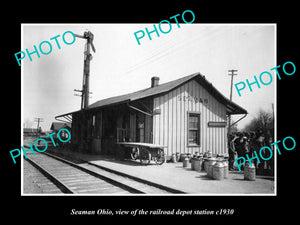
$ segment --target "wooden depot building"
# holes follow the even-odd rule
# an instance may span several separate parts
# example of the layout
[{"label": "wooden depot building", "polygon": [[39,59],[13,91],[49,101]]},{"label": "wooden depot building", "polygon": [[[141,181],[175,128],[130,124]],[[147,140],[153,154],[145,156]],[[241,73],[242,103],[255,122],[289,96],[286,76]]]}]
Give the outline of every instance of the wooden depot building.
[{"label": "wooden depot building", "polygon": [[169,158],[174,153],[190,153],[212,151],[213,154],[223,154],[228,152],[227,145],[227,119],[229,115],[236,114],[247,114],[246,110],[228,99],[223,95],[209,82],[199,72],[167,83],[159,84],[159,77],[152,77],[150,87],[145,89],[128,94],[109,98],[98,101],[90,105],[85,109],[57,116],[56,119],[64,118],[72,122],[71,142],[75,149],[88,152],[111,155],[116,154],[118,147],[116,143],[129,141],[136,142],[151,143],[166,146],[165,153]]}]

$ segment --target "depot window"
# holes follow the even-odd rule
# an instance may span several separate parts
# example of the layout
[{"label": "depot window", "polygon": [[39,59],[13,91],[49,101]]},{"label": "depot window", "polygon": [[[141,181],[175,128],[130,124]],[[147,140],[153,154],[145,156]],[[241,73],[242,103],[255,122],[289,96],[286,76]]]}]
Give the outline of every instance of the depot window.
[{"label": "depot window", "polygon": [[188,132],[187,136],[188,140],[188,146],[199,146],[200,144],[200,113],[193,113],[189,112],[188,115]]}]

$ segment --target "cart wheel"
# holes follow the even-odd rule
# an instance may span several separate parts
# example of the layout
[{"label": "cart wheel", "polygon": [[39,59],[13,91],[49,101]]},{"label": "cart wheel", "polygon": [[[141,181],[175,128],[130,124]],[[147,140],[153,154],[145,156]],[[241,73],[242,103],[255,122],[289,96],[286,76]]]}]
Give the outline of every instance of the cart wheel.
[{"label": "cart wheel", "polygon": [[130,155],[132,160],[136,160],[138,157],[139,152],[139,148],[137,147],[133,147],[131,152]]},{"label": "cart wheel", "polygon": [[157,153],[157,157],[154,158],[155,163],[159,165],[162,165],[165,161],[165,155],[163,150],[162,149],[158,149]]},{"label": "cart wheel", "polygon": [[147,150],[143,148],[140,148],[139,150],[139,154],[140,162],[145,165],[146,165],[150,164],[151,158],[151,153]]}]

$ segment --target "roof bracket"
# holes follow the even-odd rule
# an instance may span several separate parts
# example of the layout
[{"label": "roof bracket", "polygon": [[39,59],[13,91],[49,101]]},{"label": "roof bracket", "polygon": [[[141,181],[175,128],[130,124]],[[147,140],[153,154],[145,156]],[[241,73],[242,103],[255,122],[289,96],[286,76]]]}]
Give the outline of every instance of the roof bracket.
[{"label": "roof bracket", "polygon": [[65,115],[60,115],[55,117],[56,120],[63,122],[72,123],[72,114],[63,114]]},{"label": "roof bracket", "polygon": [[231,127],[243,119],[248,115],[246,114],[244,114],[240,119],[236,121],[232,124],[229,126]]}]

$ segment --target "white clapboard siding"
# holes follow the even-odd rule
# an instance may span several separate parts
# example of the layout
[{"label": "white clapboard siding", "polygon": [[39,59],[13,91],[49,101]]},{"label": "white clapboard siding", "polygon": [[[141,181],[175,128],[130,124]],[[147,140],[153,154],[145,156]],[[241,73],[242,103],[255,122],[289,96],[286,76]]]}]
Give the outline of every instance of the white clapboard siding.
[{"label": "white clapboard siding", "polygon": [[[179,152],[180,153],[184,153],[205,152],[209,150],[213,152],[213,154],[227,153],[227,143],[226,139],[227,135],[227,127],[208,127],[208,121],[219,122],[226,122],[226,106],[218,101],[210,94],[195,80],[192,80],[161,96],[154,98],[154,109],[160,109],[160,114],[154,115],[153,120],[153,143],[166,146],[168,147],[166,151],[169,156],[173,153]],[[187,140],[187,132],[188,112],[195,112],[200,113],[200,146],[194,147],[188,147]],[[199,101],[200,97],[204,102],[204,98],[208,100],[208,103],[202,103]],[[195,97],[198,99],[195,102]]]}]

